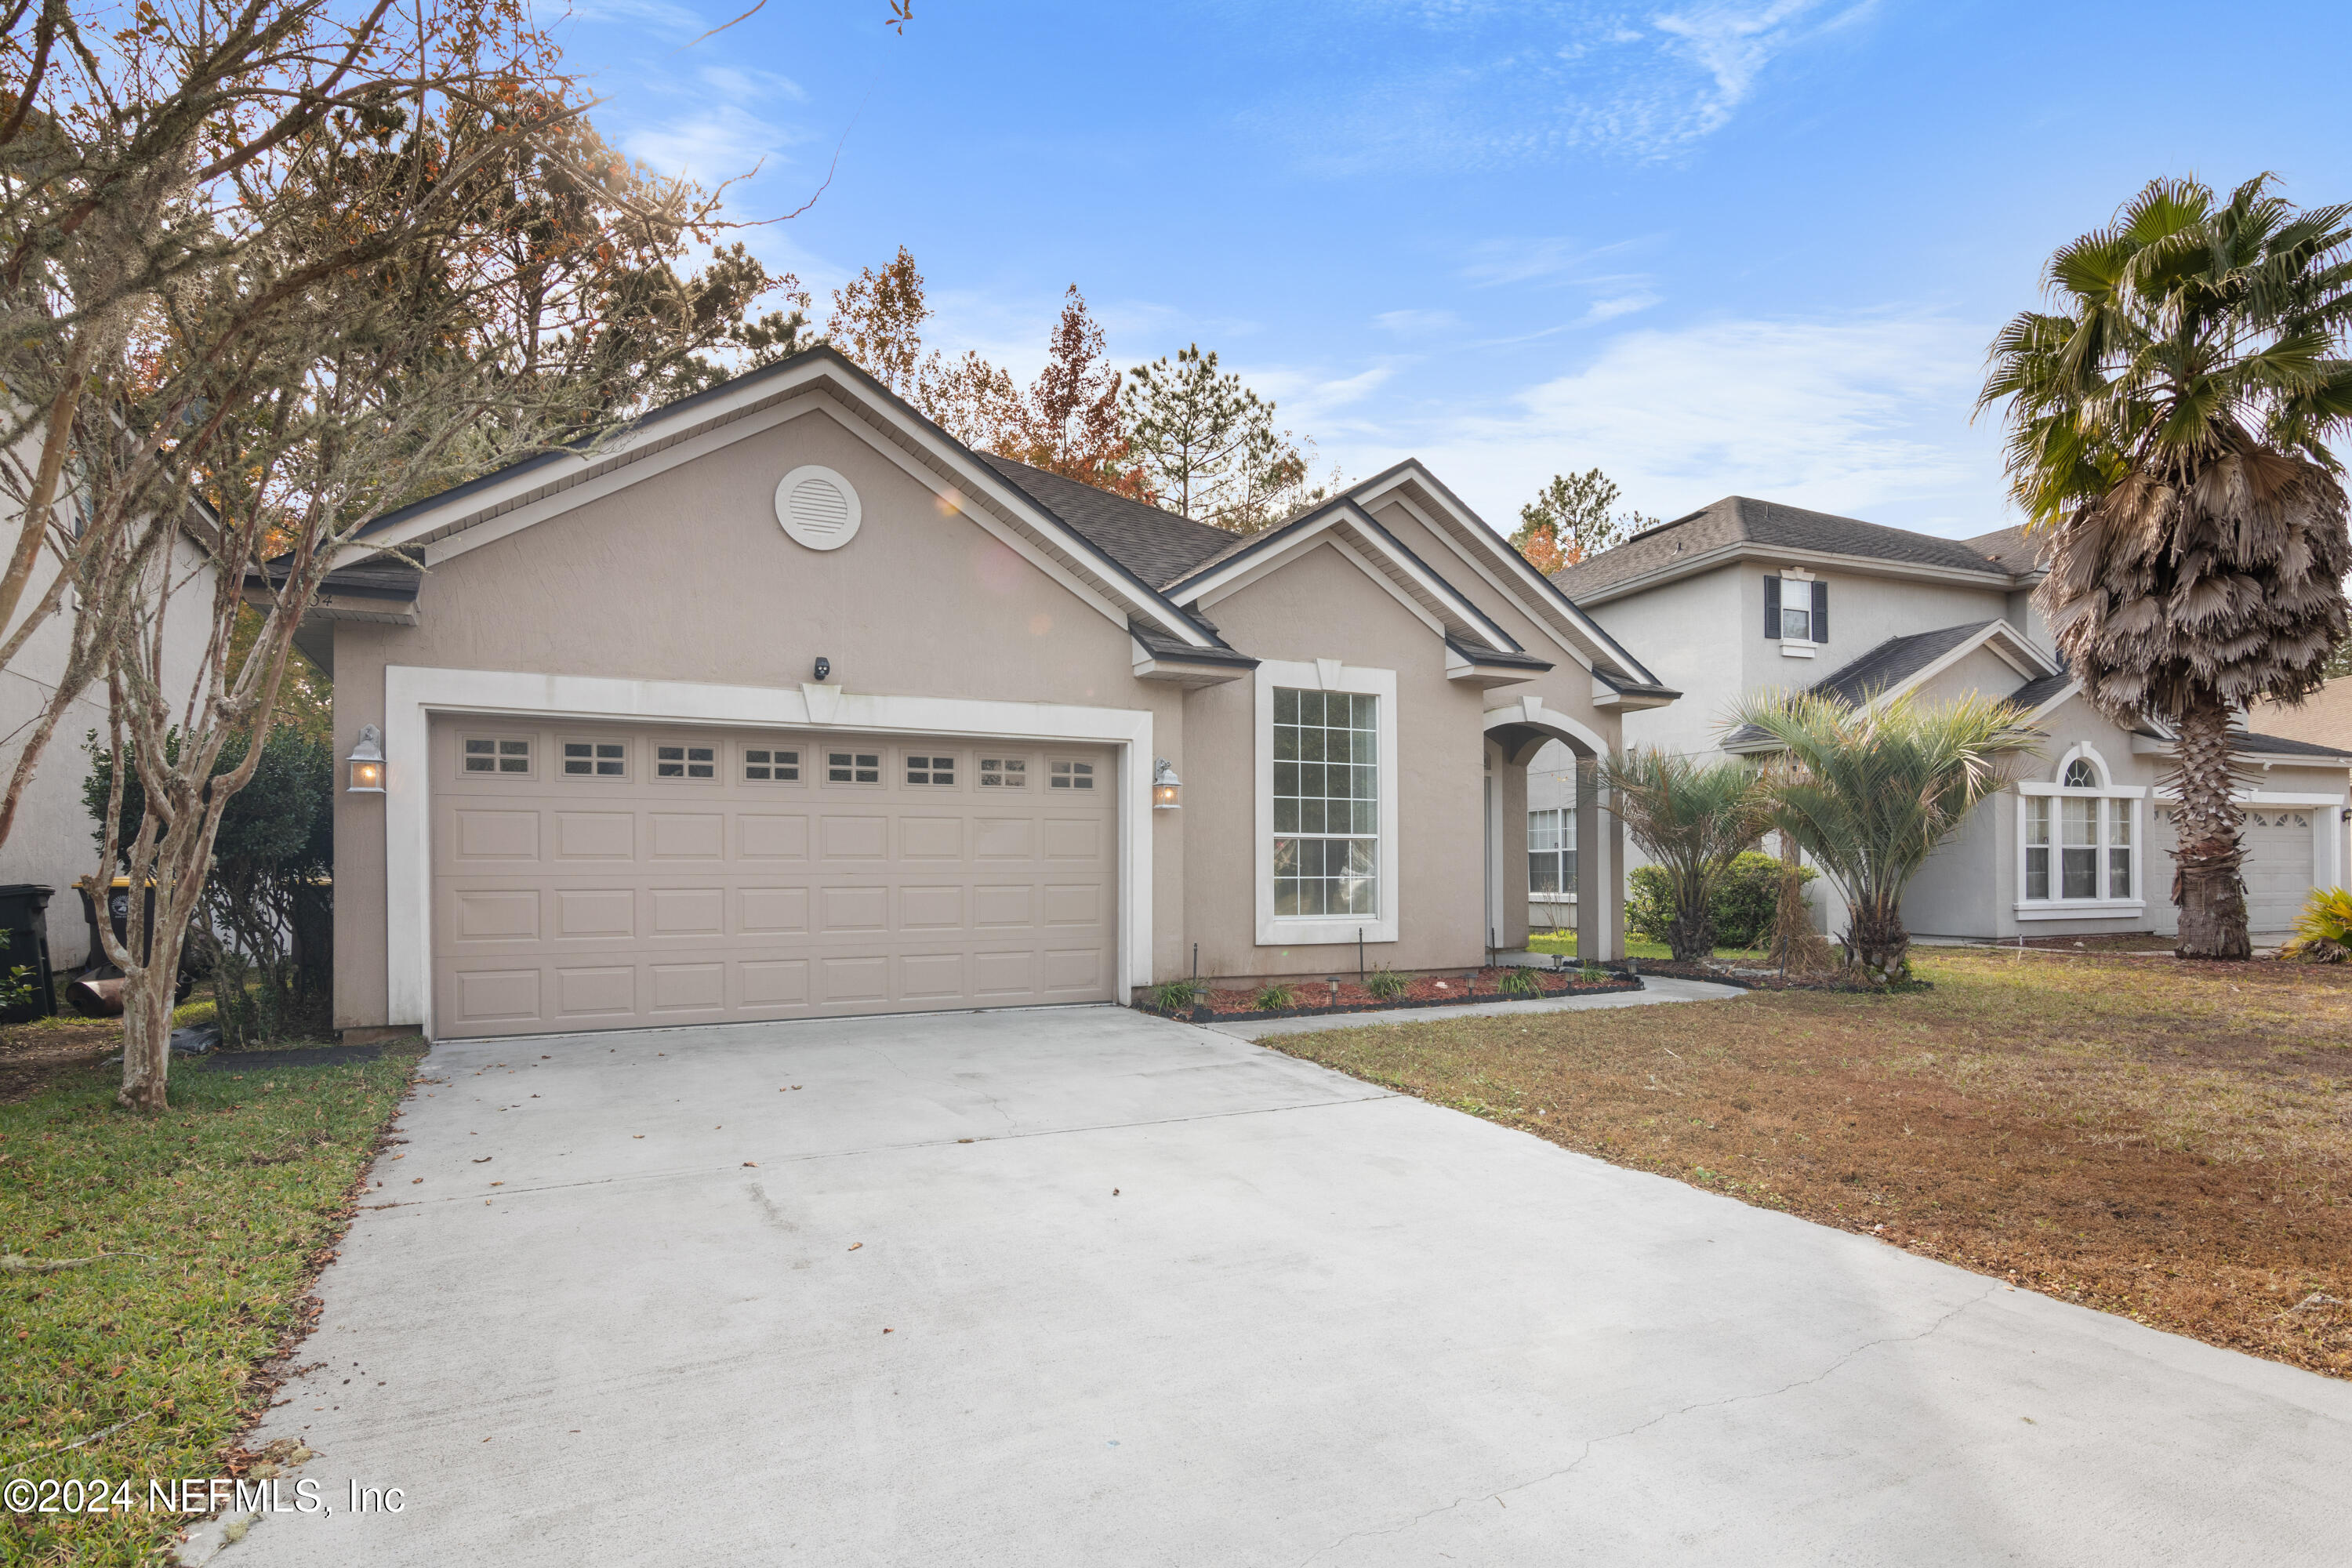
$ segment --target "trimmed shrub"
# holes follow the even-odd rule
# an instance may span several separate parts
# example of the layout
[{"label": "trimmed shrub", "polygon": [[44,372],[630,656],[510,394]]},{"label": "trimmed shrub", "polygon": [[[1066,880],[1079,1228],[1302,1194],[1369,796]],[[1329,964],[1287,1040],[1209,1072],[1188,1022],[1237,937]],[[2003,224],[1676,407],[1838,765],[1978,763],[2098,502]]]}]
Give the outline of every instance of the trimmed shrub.
[{"label": "trimmed shrub", "polygon": [[[1735,857],[1716,888],[1710,906],[1718,946],[1747,950],[1758,946],[1770,931],[1783,868],[1777,857],[1748,850]],[[1667,943],[1674,913],[1671,886],[1664,869],[1655,865],[1643,865],[1628,874],[1625,921],[1629,933],[1650,942]],[[1818,874],[1811,867],[1804,867],[1801,877],[1809,884]]]}]

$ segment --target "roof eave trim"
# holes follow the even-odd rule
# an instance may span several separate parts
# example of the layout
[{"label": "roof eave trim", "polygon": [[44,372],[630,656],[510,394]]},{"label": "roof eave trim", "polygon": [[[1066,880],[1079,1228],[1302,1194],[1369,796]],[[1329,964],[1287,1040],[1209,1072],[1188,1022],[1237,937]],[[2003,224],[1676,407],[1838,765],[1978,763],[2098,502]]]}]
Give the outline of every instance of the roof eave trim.
[{"label": "roof eave trim", "polygon": [[1580,603],[1591,605],[1609,603],[1741,560],[1762,559],[1807,565],[1836,566],[1861,574],[1959,584],[2004,592],[2021,591],[2040,581],[2041,574],[2027,577],[2007,572],[1989,562],[1987,571],[1981,572],[1840,552],[1764,545],[1740,539],[1673,560],[1668,564],[1577,595]]}]

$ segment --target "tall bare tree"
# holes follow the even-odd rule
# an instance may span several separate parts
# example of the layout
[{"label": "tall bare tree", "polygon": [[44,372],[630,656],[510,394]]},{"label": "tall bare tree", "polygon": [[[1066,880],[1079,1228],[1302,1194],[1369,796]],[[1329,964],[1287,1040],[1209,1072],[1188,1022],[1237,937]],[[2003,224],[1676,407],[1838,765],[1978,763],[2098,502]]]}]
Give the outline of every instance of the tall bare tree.
[{"label": "tall bare tree", "polygon": [[2049,574],[2037,595],[2072,668],[2093,700],[2111,714],[2162,721],[2175,733],[2176,878],[2181,956],[2231,959],[2251,954],[2231,721],[2259,698],[2297,702],[2317,687],[2347,623],[2343,580],[2352,563],[2340,463],[2327,443],[2352,420],[2352,363],[2342,353],[2352,314],[2352,206],[2297,210],[2261,175],[2221,199],[2193,180],[2151,182],[2108,225],[2063,247],[2050,258],[2044,285],[2055,310],[2020,313],[1996,339],[1979,409],[2005,401],[2011,491],[2038,533]]},{"label": "tall bare tree", "polygon": [[[18,471],[15,561],[51,550],[60,569],[37,614],[55,614],[70,589],[73,639],[62,704],[93,676],[107,681],[113,781],[137,776],[144,809],[126,841],[111,809],[101,863],[155,890],[153,938],[127,946],[102,931],[106,952],[127,974],[123,1103],[158,1110],[165,1103],[170,1013],[183,936],[209,872],[222,811],[262,756],[296,629],[335,558],[374,517],[487,463],[594,432],[649,395],[723,374],[704,350],[761,356],[788,348],[797,318],[748,316],[767,278],[737,247],[689,277],[673,267],[688,245],[712,238],[714,195],[646,176],[599,143],[551,47],[509,0],[427,0],[404,13],[231,0],[147,0],[130,30],[105,35],[58,0],[47,0],[29,45],[10,29],[8,114],[0,126],[0,243],[8,248],[0,374],[16,396],[5,449],[38,453]],[[206,637],[192,689],[175,684],[165,628],[193,616]],[[20,613],[0,658],[19,650],[34,616]],[[18,755],[9,802],[37,759],[37,744]]]}]

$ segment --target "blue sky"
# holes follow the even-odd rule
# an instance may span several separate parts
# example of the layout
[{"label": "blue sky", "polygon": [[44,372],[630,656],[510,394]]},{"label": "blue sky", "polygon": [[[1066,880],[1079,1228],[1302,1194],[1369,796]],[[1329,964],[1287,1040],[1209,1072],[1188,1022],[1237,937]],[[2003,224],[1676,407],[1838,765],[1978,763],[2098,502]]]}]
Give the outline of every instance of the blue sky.
[{"label": "blue sky", "polygon": [[1124,366],[1200,342],[1280,405],[1280,419],[1351,478],[1417,454],[1499,527],[1551,472],[1601,466],[1643,511],[1668,518],[1736,492],[1963,536],[2006,522],[1995,426],[1969,423],[1985,344],[2006,316],[2034,302],[2040,262],[2153,175],[2192,173],[2221,185],[2269,168],[2301,202],[2352,201],[2352,121],[2340,111],[2352,41],[2341,5],[1749,0],[1628,6],[1488,3],[1061,5],[919,1],[903,37],[884,27],[885,0],[780,0],[697,45],[751,0],[583,0],[557,26],[571,61],[608,100],[596,118],[607,136],[652,166],[710,182],[760,172],[730,193],[739,216],[770,217],[806,200],[840,148],[835,181],[806,215],[744,237],[771,265],[793,270],[819,295],[906,244],[929,279],[937,345],[976,348],[1028,379],[1066,284],[1080,285]]}]

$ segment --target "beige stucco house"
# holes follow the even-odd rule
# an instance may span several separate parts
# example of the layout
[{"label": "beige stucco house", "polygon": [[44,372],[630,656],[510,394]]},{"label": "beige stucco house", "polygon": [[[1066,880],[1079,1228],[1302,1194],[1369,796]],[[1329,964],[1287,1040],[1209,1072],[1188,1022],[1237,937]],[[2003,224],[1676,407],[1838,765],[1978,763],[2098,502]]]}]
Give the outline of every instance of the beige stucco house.
[{"label": "beige stucco house", "polygon": [[[333,671],[341,746],[381,745],[383,792],[338,795],[335,1015],[343,1028],[419,1027],[446,1037],[1112,999],[1191,973],[1229,983],[1355,973],[1360,962],[1409,971],[1466,965],[1524,939],[1525,764],[1547,743],[1590,754],[1618,745],[1625,717],[1675,694],[1416,462],[1402,462],[1291,524],[1246,540],[961,447],[830,350],[814,351],[649,414],[608,441],[500,470],[383,519],[331,579],[304,646]],[[1587,810],[1589,954],[1620,952],[1615,840]]]},{"label": "beige stucco house", "polygon": [[[1761,738],[1731,729],[1727,716],[1743,695],[1808,687],[1865,704],[1910,691],[1930,701],[1973,690],[2012,700],[2046,736],[2038,755],[2021,760],[2010,787],[1980,807],[1911,885],[1903,917],[1915,934],[1982,938],[2173,931],[2167,736],[2149,727],[2123,727],[2095,711],[2063,669],[2031,595],[2041,576],[2032,545],[2013,529],[1960,542],[1737,496],[1644,532],[1557,574],[1557,582],[1612,636],[1642,650],[1661,681],[1685,694],[1672,708],[1627,716],[1624,742],[1697,753],[1755,753]],[[2246,782],[2245,875],[2252,923],[2258,934],[2284,932],[2313,886],[2346,883],[2350,736],[2326,742],[2273,732],[2267,721],[2239,738]],[[1530,832],[1538,844],[1573,834],[1557,814],[1573,795],[1571,757],[1552,750],[1533,760]],[[1817,910],[1830,932],[1844,929],[1835,890],[1817,885]],[[1560,907],[1559,896],[1537,894],[1538,922]],[[1538,849],[1532,875],[1540,887],[1548,871]]]}]

